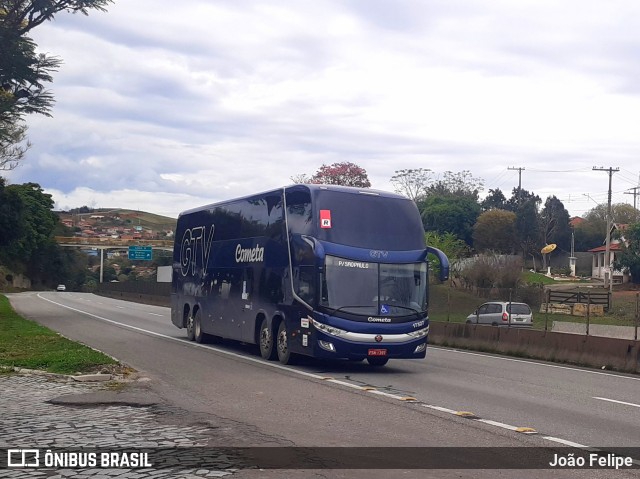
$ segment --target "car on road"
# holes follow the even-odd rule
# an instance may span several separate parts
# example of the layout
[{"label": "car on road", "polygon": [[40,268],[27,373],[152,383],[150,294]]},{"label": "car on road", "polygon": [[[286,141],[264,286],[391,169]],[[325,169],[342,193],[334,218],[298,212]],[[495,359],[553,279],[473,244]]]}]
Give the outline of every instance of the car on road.
[{"label": "car on road", "polygon": [[57,291],[61,292],[66,291],[66,286],[64,284],[60,284],[56,287],[56,291]]},{"label": "car on road", "polygon": [[505,302],[491,301],[483,304],[471,314],[467,316],[466,323],[471,324],[487,324],[496,326],[532,327],[533,314],[531,309],[528,304],[516,302]]}]

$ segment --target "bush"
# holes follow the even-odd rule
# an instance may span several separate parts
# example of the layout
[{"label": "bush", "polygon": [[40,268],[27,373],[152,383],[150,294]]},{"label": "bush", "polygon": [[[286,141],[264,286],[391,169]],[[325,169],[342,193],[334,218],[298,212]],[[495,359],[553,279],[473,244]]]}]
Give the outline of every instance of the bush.
[{"label": "bush", "polygon": [[476,290],[479,295],[484,292],[487,298],[490,294],[492,288],[505,289],[516,289],[520,285],[522,269],[522,259],[516,256],[494,255],[482,255],[466,260],[461,266],[459,275],[465,287]]}]

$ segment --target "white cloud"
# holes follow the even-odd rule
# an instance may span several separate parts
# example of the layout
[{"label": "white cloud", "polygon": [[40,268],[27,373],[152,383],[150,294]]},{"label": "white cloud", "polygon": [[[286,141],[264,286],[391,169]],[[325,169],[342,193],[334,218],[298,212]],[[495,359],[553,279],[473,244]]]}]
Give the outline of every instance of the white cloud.
[{"label": "white cloud", "polygon": [[255,192],[288,184],[292,175],[315,172],[320,165],[350,160],[366,169],[375,188],[392,189],[389,179],[397,169],[424,167],[436,172],[468,170],[485,180],[485,189],[500,188],[508,197],[519,176],[507,167],[523,167],[522,186],[544,198],[555,194],[573,214],[580,214],[606,199],[608,176],[591,168],[602,165],[622,168],[614,177],[614,202],[631,202],[633,197],[623,193],[638,183],[640,113],[637,58],[640,48],[640,5],[629,0],[553,2],[549,0],[477,2],[458,0],[385,2],[381,0],[351,1],[194,1],[141,0],[115,3],[106,14],[93,12],[89,17],[62,14],[33,32],[40,49],[65,60],[51,87],[57,101],[52,118],[28,118],[33,146],[22,166],[8,175],[13,182],[36,181],[63,207],[91,206],[130,207],[161,213]]}]

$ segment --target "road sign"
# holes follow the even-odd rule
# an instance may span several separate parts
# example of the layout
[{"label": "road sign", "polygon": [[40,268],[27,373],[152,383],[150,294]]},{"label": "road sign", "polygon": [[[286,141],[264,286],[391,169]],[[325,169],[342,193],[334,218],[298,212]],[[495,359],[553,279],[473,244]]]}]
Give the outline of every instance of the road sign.
[{"label": "road sign", "polygon": [[152,246],[129,246],[128,251],[128,259],[133,260],[152,260]]}]

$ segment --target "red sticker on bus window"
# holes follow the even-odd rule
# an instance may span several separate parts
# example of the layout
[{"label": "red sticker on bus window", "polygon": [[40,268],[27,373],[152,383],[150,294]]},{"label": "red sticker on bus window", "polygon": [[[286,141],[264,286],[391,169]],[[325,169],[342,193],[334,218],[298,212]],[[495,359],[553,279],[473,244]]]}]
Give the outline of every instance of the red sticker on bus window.
[{"label": "red sticker on bus window", "polygon": [[331,211],[329,210],[320,210],[320,224],[321,228],[331,228]]}]

